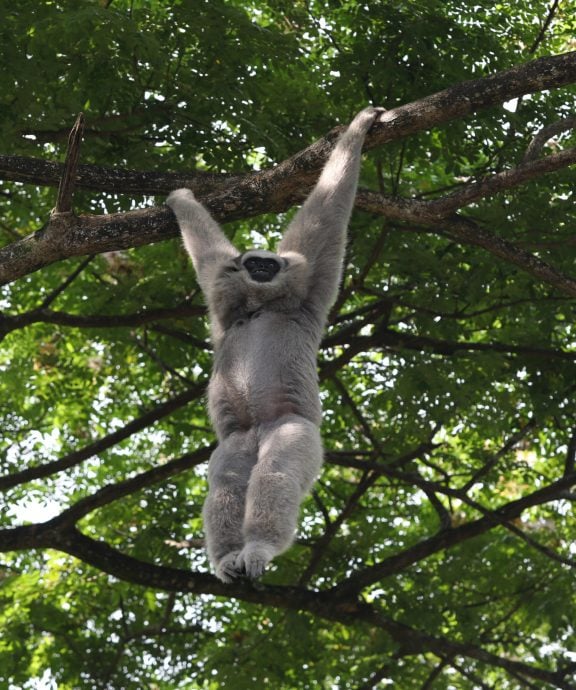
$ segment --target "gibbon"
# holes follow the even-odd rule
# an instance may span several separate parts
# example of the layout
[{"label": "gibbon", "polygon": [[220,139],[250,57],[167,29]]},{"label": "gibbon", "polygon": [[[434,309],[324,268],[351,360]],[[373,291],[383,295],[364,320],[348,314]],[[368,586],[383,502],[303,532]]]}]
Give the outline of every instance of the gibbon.
[{"label": "gibbon", "polygon": [[317,352],[330,306],[334,303],[342,274],[347,226],[354,202],[365,135],[383,110],[369,107],[359,113],[339,139],[314,188],[289,225],[275,253],[254,249],[240,254],[189,189],[172,191],[166,203],[174,212],[208,306],[215,354],[208,396],[209,412],[219,443],[210,460],[208,471],[209,492],[203,511],[207,551],[218,578],[227,583],[239,576],[258,578],[272,558],[287,549],[293,541],[300,505],[320,472],[323,453],[319,429],[321,416],[317,376]]}]

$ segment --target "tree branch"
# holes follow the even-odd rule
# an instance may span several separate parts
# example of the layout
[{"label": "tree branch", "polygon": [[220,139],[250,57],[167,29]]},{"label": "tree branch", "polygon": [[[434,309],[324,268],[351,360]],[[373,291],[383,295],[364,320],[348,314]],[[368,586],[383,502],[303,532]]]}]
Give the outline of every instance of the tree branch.
[{"label": "tree branch", "polygon": [[[524,164],[528,163],[537,159],[546,143],[555,136],[561,133],[576,128],[576,117],[569,117],[550,124],[539,131],[534,137],[527,148],[523,160]],[[549,156],[548,159],[556,157],[554,156]]]},{"label": "tree branch", "polygon": [[32,467],[12,474],[0,476],[0,491],[4,491],[24,483],[37,479],[48,477],[72,467],[97,454],[102,452],[175,411],[191,401],[200,397],[204,392],[205,386],[201,384],[189,389],[143,414],[139,417],[129,422],[123,427],[92,443],[59,459],[37,467]]},{"label": "tree branch", "polygon": [[[540,59],[482,79],[464,82],[421,100],[384,113],[367,138],[366,150],[431,127],[437,126],[524,94],[558,87],[576,81],[576,52]],[[0,250],[0,284],[4,284],[64,258],[139,246],[177,235],[177,226],[172,214],[166,208],[154,208],[113,215],[73,217],[64,224],[53,219],[45,228]],[[164,178],[155,189],[146,188],[146,193],[165,193],[178,186],[190,186],[220,222],[252,217],[267,212],[282,212],[301,200],[313,185],[342,128],[336,128],[324,138],[274,168],[241,176],[172,175]],[[452,233],[461,240],[489,248],[494,244],[495,238],[477,231],[471,234],[453,227]],[[427,220],[422,215],[422,202],[403,201],[399,203],[405,220]],[[114,191],[135,193],[139,176],[147,173],[129,173],[122,171],[124,187],[115,179]],[[519,250],[508,245],[508,251],[492,252],[509,261]],[[575,294],[576,286],[556,279],[555,286]],[[526,253],[515,263],[524,266],[533,264],[533,256]],[[5,156],[0,162],[5,176],[9,176],[10,162]],[[548,280],[553,272],[540,267],[539,279]],[[387,211],[382,206],[378,212],[391,217],[391,202],[387,201]],[[19,158],[16,175],[22,180],[23,159]],[[504,183],[499,177],[495,185]]]},{"label": "tree branch", "polygon": [[395,555],[391,556],[383,561],[351,575],[347,580],[339,584],[335,589],[346,595],[353,591],[359,591],[391,575],[401,571],[437,552],[444,550],[461,542],[480,535],[498,526],[504,521],[509,521],[519,517],[524,510],[559,498],[563,492],[576,483],[576,475],[572,474],[563,477],[554,482],[519,499],[512,501],[493,511],[489,511],[481,518],[447,530],[442,531]]},{"label": "tree branch", "polygon": [[[192,171],[171,173],[150,171],[139,171],[122,168],[110,168],[103,166],[80,164],[77,169],[76,188],[87,190],[123,194],[150,196],[166,195],[175,188],[191,186],[199,195],[205,195],[234,182],[244,176],[231,173],[210,173],[202,171]],[[33,157],[0,155],[0,178],[32,185],[49,186],[57,186],[64,172],[65,167],[63,163],[52,162]]]},{"label": "tree branch", "polygon": [[[173,308],[146,309],[130,314],[73,314],[47,309],[42,305],[38,308],[19,314],[12,315],[0,313],[0,341],[10,332],[35,323],[48,323],[67,327],[84,328],[132,328],[156,322],[162,320],[194,316],[200,317],[205,315],[207,309],[203,306],[185,302]],[[205,349],[209,346],[199,341],[196,344],[200,346]],[[75,273],[84,268],[85,261]],[[71,282],[68,278],[67,285]]]},{"label": "tree branch", "polygon": [[563,670],[551,671],[496,655],[469,642],[457,642],[425,633],[386,616],[375,607],[357,600],[354,594],[346,596],[334,589],[326,592],[311,591],[301,587],[256,584],[242,579],[231,585],[222,583],[212,575],[146,563],[122,553],[105,543],[90,538],[73,528],[62,530],[57,518],[39,526],[23,527],[0,532],[0,550],[6,550],[6,546],[12,541],[12,550],[19,547],[15,544],[26,542],[28,548],[53,548],[73,556],[117,578],[147,587],[170,592],[183,592],[197,594],[210,594],[276,608],[307,612],[325,619],[348,625],[357,621],[362,621],[387,633],[399,646],[406,655],[432,652],[442,657],[462,656],[523,676],[536,679],[562,690],[573,690],[574,686],[569,683]]},{"label": "tree branch", "polygon": [[84,127],[84,116],[82,112],[78,116],[69,136],[67,153],[64,165],[64,171],[59,184],[56,206],[53,213],[69,213],[72,209],[72,202],[76,180],[77,170]]},{"label": "tree branch", "polygon": [[[576,82],[576,51],[559,55],[544,57],[484,78],[466,81],[415,102],[393,109],[382,115],[379,122],[367,136],[365,149],[371,149],[429,128],[435,127],[526,94],[560,87]],[[188,186],[201,198],[245,179],[244,175],[200,172],[170,173],[140,172],[117,168],[111,169],[100,166],[81,165],[78,169],[77,188],[123,193],[150,195],[167,194],[175,188]],[[0,178],[34,184],[57,185],[62,175],[63,165],[19,156],[0,156]],[[278,178],[287,176],[290,170],[309,172],[311,178],[315,178],[343,128],[338,126],[327,136],[283,163]],[[253,179],[260,179],[265,173],[252,173]]]},{"label": "tree branch", "polygon": [[[322,347],[333,347],[337,345],[349,345],[356,344],[363,351],[375,348],[412,350],[450,356],[462,351],[475,352],[498,352],[503,354],[530,357],[540,357],[576,361],[576,352],[534,347],[510,345],[504,343],[492,342],[484,343],[480,342],[452,341],[441,340],[425,336],[378,327],[372,335],[365,336],[359,335],[352,335],[348,329],[344,332],[338,332],[325,338],[322,342]],[[363,327],[362,322],[355,331]]]},{"label": "tree branch", "polygon": [[215,446],[208,446],[187,454],[177,459],[152,468],[129,479],[102,487],[92,495],[78,501],[55,518],[53,522],[63,526],[71,526],[93,511],[142,489],[169,478],[207,461]]}]

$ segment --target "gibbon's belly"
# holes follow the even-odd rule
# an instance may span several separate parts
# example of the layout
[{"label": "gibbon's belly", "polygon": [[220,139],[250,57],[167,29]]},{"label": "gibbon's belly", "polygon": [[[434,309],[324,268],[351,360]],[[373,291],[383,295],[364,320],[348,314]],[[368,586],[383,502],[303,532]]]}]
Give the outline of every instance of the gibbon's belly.
[{"label": "gibbon's belly", "polygon": [[230,328],[221,343],[215,357],[214,368],[209,390],[210,412],[217,431],[225,433],[240,428],[249,428],[255,424],[274,420],[286,414],[298,414],[319,425],[320,417],[316,365],[317,335],[297,321],[279,313],[263,313],[249,319],[241,319]]}]

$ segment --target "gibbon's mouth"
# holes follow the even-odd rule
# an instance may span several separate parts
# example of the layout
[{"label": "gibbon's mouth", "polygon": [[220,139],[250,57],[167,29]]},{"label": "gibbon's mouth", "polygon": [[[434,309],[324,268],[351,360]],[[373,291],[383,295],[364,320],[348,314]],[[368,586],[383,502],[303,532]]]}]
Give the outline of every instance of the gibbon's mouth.
[{"label": "gibbon's mouth", "polygon": [[251,271],[251,278],[257,282],[269,282],[273,278],[273,274],[269,271],[264,269],[255,270]]}]

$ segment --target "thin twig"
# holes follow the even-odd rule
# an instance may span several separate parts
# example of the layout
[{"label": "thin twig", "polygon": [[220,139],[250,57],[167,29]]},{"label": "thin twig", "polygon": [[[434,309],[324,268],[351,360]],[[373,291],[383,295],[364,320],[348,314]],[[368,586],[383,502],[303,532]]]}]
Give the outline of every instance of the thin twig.
[{"label": "thin twig", "polygon": [[64,167],[64,171],[60,180],[56,204],[54,213],[69,213],[72,209],[72,201],[75,188],[77,170],[84,127],[84,115],[80,112],[69,135],[67,152]]},{"label": "thin twig", "polygon": [[545,144],[555,136],[561,133],[576,128],[576,117],[568,117],[557,121],[541,129],[533,138],[526,150],[522,163],[528,163],[538,158]]}]

